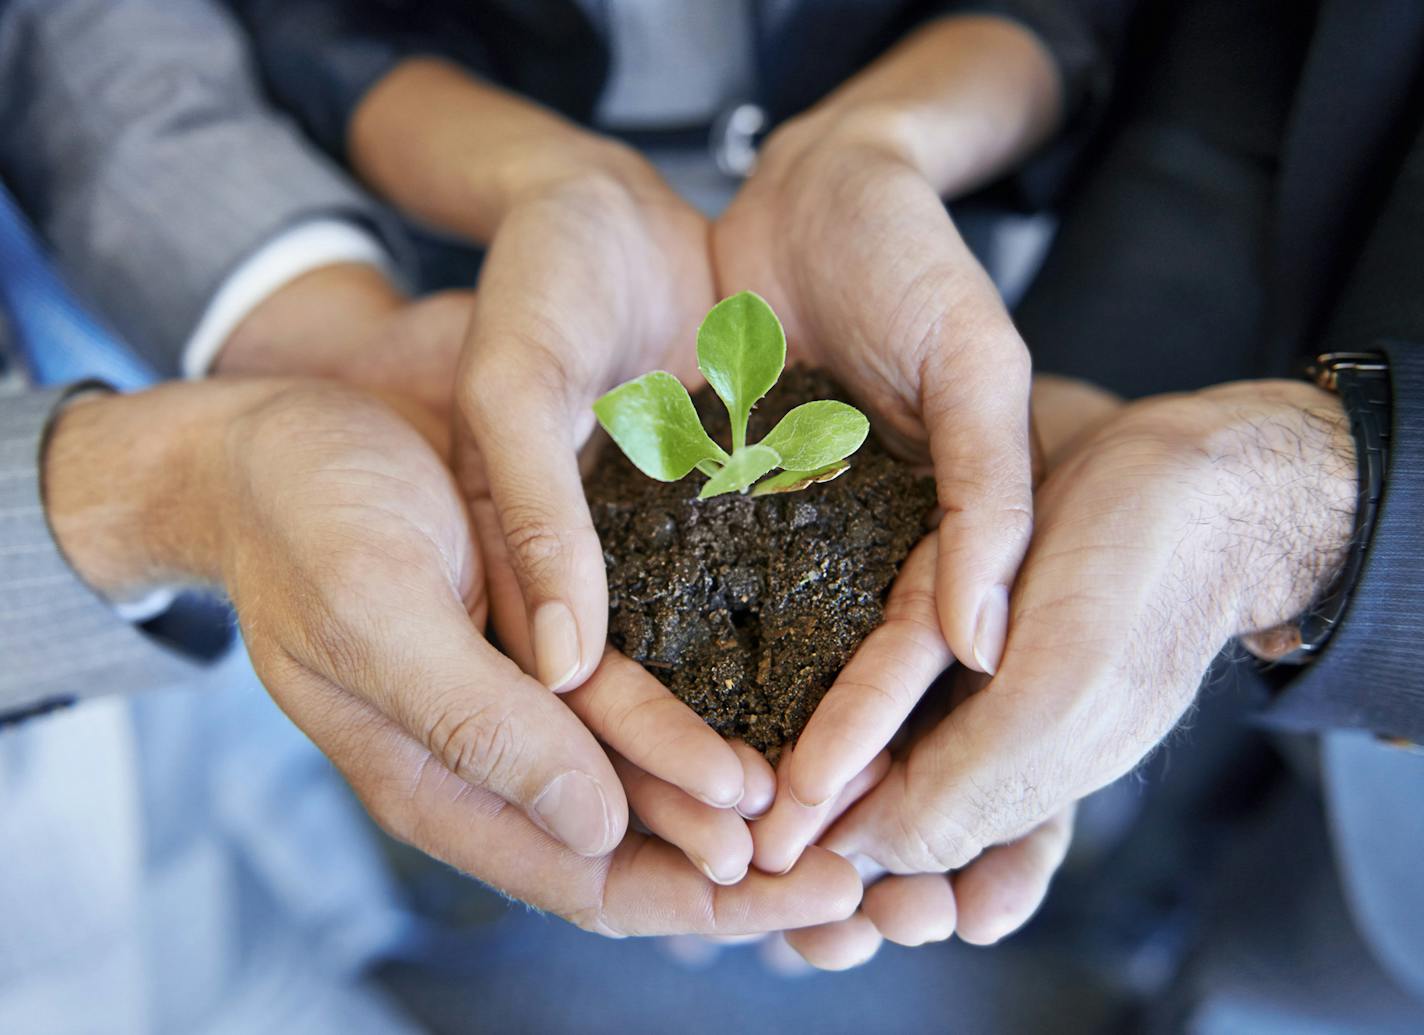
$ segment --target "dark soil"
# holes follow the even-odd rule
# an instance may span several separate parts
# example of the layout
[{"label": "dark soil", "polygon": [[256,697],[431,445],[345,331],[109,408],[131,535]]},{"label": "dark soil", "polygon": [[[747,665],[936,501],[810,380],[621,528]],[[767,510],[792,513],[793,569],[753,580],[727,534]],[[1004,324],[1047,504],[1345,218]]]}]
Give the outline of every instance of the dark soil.
[{"label": "dark soil", "polygon": [[[794,743],[823,696],[862,640],[883,620],[883,603],[901,562],[924,532],[934,500],[933,483],[888,454],[873,435],[851,459],[851,469],[833,481],[797,492],[757,497],[728,495],[705,501],[695,500],[704,478],[696,472],[678,483],[660,483],[641,474],[614,446],[605,449],[586,487],[608,570],[611,643],[642,664],[727,738],[742,738],[774,762],[785,744]],[[791,369],[752,413],[748,441],[757,442],[787,410],[805,401],[846,397],[833,380],[819,371]],[[693,397],[706,428],[727,449],[731,443],[727,411],[709,388]]]}]

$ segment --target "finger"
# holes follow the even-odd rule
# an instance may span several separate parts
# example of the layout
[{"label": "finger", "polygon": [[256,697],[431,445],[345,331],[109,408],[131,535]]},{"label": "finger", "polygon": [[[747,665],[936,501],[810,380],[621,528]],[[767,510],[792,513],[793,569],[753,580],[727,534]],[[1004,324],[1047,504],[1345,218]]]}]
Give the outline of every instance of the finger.
[{"label": "finger", "polygon": [[953,660],[939,627],[934,596],[936,540],[928,536],[908,555],[886,601],[884,622],[864,641],[815,710],[797,744],[787,775],[790,796],[802,804],[814,806],[830,800],[887,745],[930,685]]},{"label": "finger", "polygon": [[714,885],[674,847],[647,835],[628,834],[611,855],[592,859],[565,849],[496,795],[466,785],[438,763],[422,745],[371,708],[333,687],[312,687],[292,695],[291,715],[343,772],[375,819],[391,834],[529,904],[560,915],[586,929],[614,936],[694,933],[713,935],[750,934],[829,922],[851,916],[860,900],[861,884],[852,867],[837,856],[814,848],[790,874],[775,878],[753,873],[733,888]]},{"label": "finger", "polygon": [[816,969],[839,972],[867,963],[878,951],[883,940],[873,923],[860,911],[847,920],[786,932],[785,941]]},{"label": "finger", "polygon": [[764,756],[744,741],[736,740],[731,742],[731,747],[738,757],[743,768],[743,796],[736,806],[736,811],[746,819],[756,819],[764,815],[772,806],[776,791],[776,773]]},{"label": "finger", "polygon": [[562,698],[593,733],[636,766],[717,809],[731,809],[743,798],[744,766],[733,747],[645,669],[622,654],[609,649],[597,671],[581,686]]},{"label": "finger", "polygon": [[713,808],[692,798],[678,788],[646,773],[622,758],[614,756],[614,767],[621,779],[632,810],[652,833],[681,849],[708,878],[718,885],[734,885],[746,875],[752,856],[752,838],[745,821],[730,809]]},{"label": "finger", "polygon": [[905,876],[887,876],[866,889],[861,910],[886,940],[909,947],[947,940],[955,931],[957,914],[955,893],[946,874],[917,874]]},{"label": "finger", "polygon": [[993,673],[999,665],[1007,638],[1009,591],[1028,544],[1032,526],[1031,454],[1029,432],[1030,363],[1027,351],[986,277],[976,307],[954,323],[955,340],[932,352],[922,367],[921,404],[935,470],[938,498],[944,514],[940,524],[937,587],[938,610],[943,633],[956,658],[979,671]]},{"label": "finger", "polygon": [[369,702],[422,743],[445,768],[471,786],[486,789],[523,809],[531,820],[577,852],[601,856],[619,843],[626,826],[626,800],[602,747],[564,703],[493,648],[477,633],[462,602],[434,575],[424,579],[419,572],[392,560],[393,571],[381,571],[382,558],[360,557],[361,571],[339,574],[338,583],[359,586],[367,576],[384,590],[379,602],[348,597],[339,603],[343,611],[323,621],[308,621],[293,658],[315,674]]},{"label": "finger", "polygon": [[783,934],[778,933],[762,939],[757,948],[757,954],[763,966],[773,975],[784,978],[793,978],[805,976],[813,972],[813,968],[787,943]]},{"label": "finger", "polygon": [[478,310],[474,338],[457,387],[459,407],[473,434],[479,453],[465,468],[466,490],[473,502],[486,497],[492,502],[509,561],[522,590],[537,678],[557,692],[576,686],[590,675],[601,657],[607,630],[607,585],[601,548],[588,509],[578,467],[578,449],[590,429],[590,416],[573,412],[551,352],[531,348],[521,355],[480,342]]},{"label": "finger", "polygon": [[[526,673],[535,674],[535,662],[529,630],[529,616],[524,605],[523,594],[513,568],[492,501],[485,497],[470,501],[471,523],[484,561],[486,589],[489,605],[489,615],[501,651],[513,659]],[[470,442],[468,430],[463,430],[455,438],[457,458],[475,447]]]},{"label": "finger", "polygon": [[888,752],[878,755],[833,799],[815,807],[801,805],[787,792],[786,775],[798,746],[785,748],[778,772],[779,788],[775,801],[766,816],[754,823],[752,829],[755,846],[754,861],[757,868],[768,873],[781,873],[790,868],[804,851],[835,818],[876,785],[890,767]]},{"label": "finger", "polygon": [[953,878],[954,896],[959,904],[959,934],[964,941],[978,945],[993,944],[1022,926],[1037,910],[1046,896],[1051,879],[1064,860],[1071,838],[1074,809],[1070,806],[1016,842],[991,848]]}]

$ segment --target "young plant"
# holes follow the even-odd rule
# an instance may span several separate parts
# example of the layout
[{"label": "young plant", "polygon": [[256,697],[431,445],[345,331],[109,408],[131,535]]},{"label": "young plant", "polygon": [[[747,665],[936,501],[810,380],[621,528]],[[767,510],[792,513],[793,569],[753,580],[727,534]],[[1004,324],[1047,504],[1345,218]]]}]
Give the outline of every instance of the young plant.
[{"label": "young plant", "polygon": [[[795,407],[757,444],[746,443],[747,425],[752,408],[775,384],[785,366],[786,346],[783,328],[770,306],[757,294],[745,290],[716,304],[700,326],[697,337],[698,367],[729,410],[733,448],[729,454],[704,431],[686,388],[672,374],[656,370],[618,386],[596,401],[593,409],[602,426],[639,470],[658,481],[678,481],[695,468],[708,476],[699,500],[733,492],[761,494],[794,491],[837,477],[850,466],[845,459],[859,448],[870,430],[867,418],[852,406],[836,401],[814,401]],[[779,467],[780,473],[758,481]]]}]

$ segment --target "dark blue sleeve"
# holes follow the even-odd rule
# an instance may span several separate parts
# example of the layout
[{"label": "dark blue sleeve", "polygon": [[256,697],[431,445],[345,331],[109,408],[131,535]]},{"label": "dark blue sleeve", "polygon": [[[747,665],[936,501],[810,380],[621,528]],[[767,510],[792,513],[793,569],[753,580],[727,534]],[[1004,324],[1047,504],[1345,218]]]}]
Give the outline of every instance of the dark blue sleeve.
[{"label": "dark blue sleeve", "polygon": [[332,155],[345,158],[347,126],[351,115],[370,88],[404,59],[418,54],[446,57],[479,74],[491,70],[491,58],[477,31],[441,32],[439,6],[412,0],[226,0],[250,33],[264,83],[272,98],[296,117],[306,131]]},{"label": "dark blue sleeve", "polygon": [[[1270,726],[1301,731],[1354,728],[1424,744],[1424,343],[1393,342],[1385,347],[1390,360],[1392,405],[1390,455],[1384,495],[1363,568],[1342,621],[1319,656],[1309,667],[1284,683],[1262,717]],[[1275,671],[1281,678],[1289,673],[1284,668]]]}]

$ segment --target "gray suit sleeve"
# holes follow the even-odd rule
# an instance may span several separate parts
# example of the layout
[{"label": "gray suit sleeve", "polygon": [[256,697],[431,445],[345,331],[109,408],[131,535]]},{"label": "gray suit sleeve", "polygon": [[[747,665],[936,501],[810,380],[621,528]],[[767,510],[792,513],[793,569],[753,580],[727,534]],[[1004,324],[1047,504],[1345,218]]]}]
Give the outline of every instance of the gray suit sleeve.
[{"label": "gray suit sleeve", "polygon": [[177,373],[180,351],[224,277],[245,257],[283,230],[311,219],[334,216],[368,223],[398,249],[399,239],[379,210],[266,103],[259,91],[242,33],[225,10],[209,0],[0,0],[0,169],[76,286],[163,373]]},{"label": "gray suit sleeve", "polygon": [[52,536],[45,515],[40,478],[42,449],[50,420],[74,389],[70,387],[43,391],[17,391],[0,395],[0,660],[0,723],[19,712],[46,708],[83,697],[151,689],[192,679],[201,667],[168,650],[119,617],[70,567]]}]

